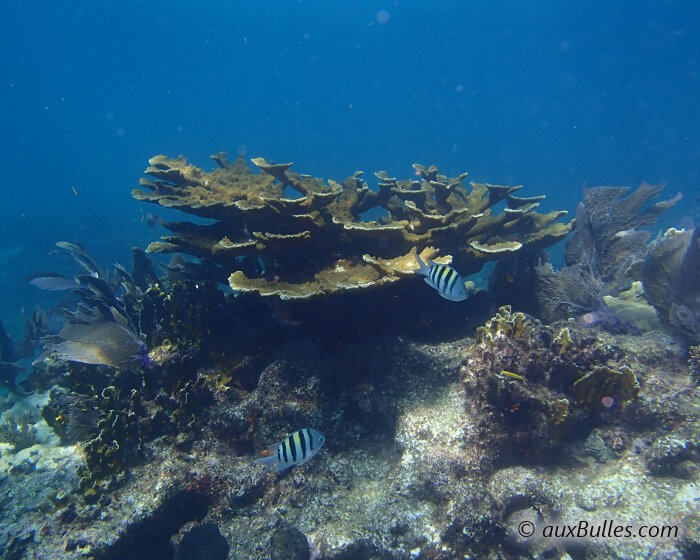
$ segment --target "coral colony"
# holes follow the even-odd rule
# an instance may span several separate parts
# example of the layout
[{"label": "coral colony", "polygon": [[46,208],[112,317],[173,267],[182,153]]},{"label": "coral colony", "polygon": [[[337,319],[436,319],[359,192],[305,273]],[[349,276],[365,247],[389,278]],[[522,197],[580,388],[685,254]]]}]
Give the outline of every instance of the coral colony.
[{"label": "coral colony", "polygon": [[[412,276],[417,267],[415,254],[455,266],[463,275],[479,271],[485,262],[529,248],[550,246],[569,234],[570,224],[557,221],[567,213],[558,211],[542,214],[535,211],[545,196],[518,197],[513,194],[521,188],[475,183],[463,186],[466,172],[452,179],[440,174],[435,166],[414,165],[420,180],[396,180],[383,171],[377,172],[377,191],[370,188],[359,171],[339,184],[290,171],[291,164],[273,164],[260,157],[252,160],[262,173],[254,174],[241,157],[229,166],[224,154],[214,156],[220,168],[210,173],[189,164],[183,158],[171,159],[159,155],[151,160],[140,188],[133,191],[134,198],[216,221],[206,227],[188,222],[165,223],[174,234],[150,245],[148,252],[185,253],[218,265],[220,278],[227,277],[232,290],[288,299],[302,299],[351,290],[365,290],[397,282]],[[385,215],[374,221],[362,220],[363,213],[377,208]],[[494,208],[503,200],[507,204],[500,212]]]}]

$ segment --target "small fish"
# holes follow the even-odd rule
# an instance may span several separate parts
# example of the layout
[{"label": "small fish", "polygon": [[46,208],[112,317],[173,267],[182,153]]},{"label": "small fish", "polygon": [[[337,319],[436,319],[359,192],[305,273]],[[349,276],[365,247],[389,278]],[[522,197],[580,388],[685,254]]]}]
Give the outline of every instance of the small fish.
[{"label": "small fish", "polygon": [[[91,310],[92,315],[88,315],[85,311],[78,315],[79,323],[66,323],[58,335],[42,339],[46,351],[33,361],[31,365],[37,365],[50,356],[65,361],[108,366],[118,369],[129,369],[136,371],[151,364],[146,345],[141,340],[132,330],[117,322],[105,319],[97,310]],[[124,322],[125,318],[113,310]]]},{"label": "small fish", "polygon": [[449,266],[435,263],[428,259],[428,265],[416,254],[416,258],[419,265],[417,273],[426,276],[425,282],[438,291],[442,297],[451,301],[461,301],[465,300],[469,297],[469,293],[466,287],[464,278],[454,269]]},{"label": "small fish", "polygon": [[72,191],[73,193],[77,198],[78,194],[77,190],[75,186],[72,186]]},{"label": "small fish", "polygon": [[519,374],[506,370],[501,370],[501,375],[506,376],[519,381],[525,381],[525,377]]},{"label": "small fish", "polygon": [[306,462],[317,453],[325,441],[325,437],[315,429],[311,428],[302,428],[288,435],[283,441],[268,447],[267,451],[268,455],[255,460],[255,464],[261,464],[265,465],[265,472],[274,467],[277,473],[296,465],[300,465]]},{"label": "small fish", "polygon": [[80,285],[73,279],[57,273],[48,272],[46,273],[39,273],[26,277],[26,280],[31,284],[43,290],[49,290],[53,291],[68,290],[77,288]]}]

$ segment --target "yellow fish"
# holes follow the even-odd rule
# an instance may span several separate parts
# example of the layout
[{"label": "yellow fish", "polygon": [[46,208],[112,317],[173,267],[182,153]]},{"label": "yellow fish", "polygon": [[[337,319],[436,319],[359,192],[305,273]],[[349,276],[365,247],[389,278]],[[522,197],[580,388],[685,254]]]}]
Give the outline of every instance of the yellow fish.
[{"label": "yellow fish", "polygon": [[501,370],[500,374],[519,381],[525,381],[525,377],[519,374],[509,371],[505,370]]}]

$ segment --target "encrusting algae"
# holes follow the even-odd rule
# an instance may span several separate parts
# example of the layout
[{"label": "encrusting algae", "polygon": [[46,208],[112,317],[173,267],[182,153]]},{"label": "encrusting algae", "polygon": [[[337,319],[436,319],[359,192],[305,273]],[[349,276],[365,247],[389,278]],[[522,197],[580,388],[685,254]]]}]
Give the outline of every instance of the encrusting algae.
[{"label": "encrusting algae", "polygon": [[[383,171],[377,172],[378,190],[371,189],[359,171],[339,184],[290,171],[291,163],[275,164],[259,157],[251,160],[262,173],[254,174],[241,157],[229,165],[223,152],[212,157],[220,167],[208,173],[181,158],[173,159],[161,155],[151,159],[140,189],[132,190],[134,198],[215,220],[210,226],[178,221],[162,224],[173,233],[149,245],[148,252],[185,253],[216,265],[219,282],[228,281],[233,290],[289,299],[304,299],[326,294],[383,287],[413,275],[418,267],[416,254],[424,260],[442,256],[436,262],[453,265],[466,275],[480,270],[484,263],[529,248],[550,246],[568,235],[572,224],[557,222],[567,212],[558,211],[542,214],[535,211],[543,196],[525,198],[513,196],[521,187],[474,183],[462,185],[466,172],[452,179],[438,173],[437,167],[414,164],[417,180],[396,180]],[[384,216],[371,222],[362,219],[367,211],[375,211]],[[499,213],[493,209],[502,200],[507,206]]]}]

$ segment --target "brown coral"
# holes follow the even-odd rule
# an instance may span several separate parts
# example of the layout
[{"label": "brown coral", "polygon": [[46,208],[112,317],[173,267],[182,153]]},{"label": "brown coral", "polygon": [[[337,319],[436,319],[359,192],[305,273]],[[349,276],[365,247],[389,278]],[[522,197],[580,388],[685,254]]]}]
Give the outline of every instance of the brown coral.
[{"label": "brown coral", "polygon": [[[232,289],[291,299],[386,285],[412,275],[416,267],[415,252],[428,259],[440,254],[465,274],[477,272],[485,262],[530,247],[546,247],[568,235],[570,224],[556,221],[567,212],[556,211],[540,215],[535,210],[543,196],[526,198],[512,196],[520,187],[471,183],[469,189],[462,184],[466,173],[450,179],[438,173],[436,166],[413,165],[420,180],[398,180],[378,171],[378,190],[371,190],[358,171],[341,184],[291,172],[291,163],[275,164],[258,157],[251,160],[262,172],[255,175],[240,157],[230,166],[222,153],[212,156],[220,168],[208,173],[186,162],[184,158],[171,159],[161,155],[151,159],[140,189],[133,190],[133,197],[216,221],[209,226],[186,222],[171,222],[164,225],[173,233],[148,247],[149,252],[183,252],[219,265],[219,280],[228,279]],[[364,212],[380,207],[386,216],[376,221],[363,221]],[[494,206],[505,199],[507,207],[501,212],[494,211]]]},{"label": "brown coral", "polygon": [[632,400],[637,397],[640,388],[638,380],[630,367],[622,365],[618,370],[605,366],[597,366],[579,379],[574,384],[576,402],[588,407],[592,407],[598,403],[605,397],[612,397],[615,402],[622,403]]}]

